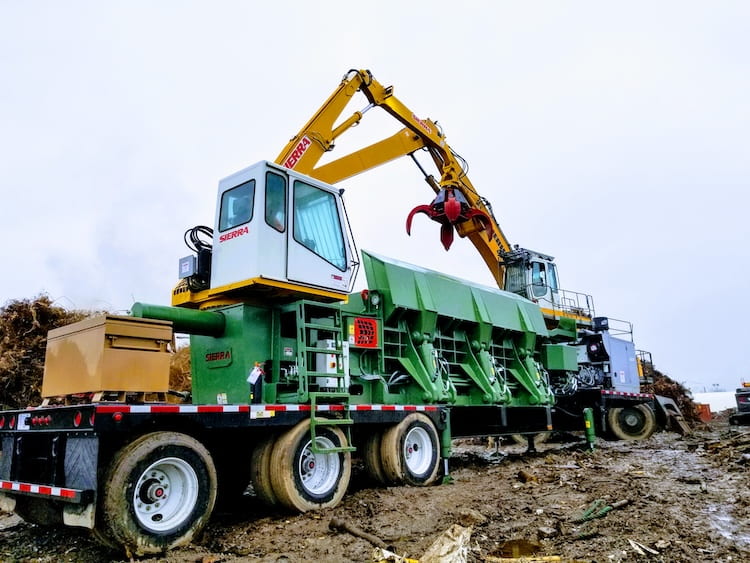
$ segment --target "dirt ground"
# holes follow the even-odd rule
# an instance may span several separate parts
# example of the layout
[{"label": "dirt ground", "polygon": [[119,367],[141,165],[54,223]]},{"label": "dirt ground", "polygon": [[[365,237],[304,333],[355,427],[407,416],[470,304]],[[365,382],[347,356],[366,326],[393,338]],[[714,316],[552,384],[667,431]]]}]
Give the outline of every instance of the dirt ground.
[{"label": "dirt ground", "polygon": [[[373,544],[350,533],[329,529],[330,520],[337,517],[381,539],[393,552],[419,560],[437,537],[456,524],[471,539],[463,545],[466,561],[495,561],[508,556],[559,556],[561,561],[613,561],[717,562],[750,560],[750,454],[744,453],[750,446],[750,429],[730,429],[726,422],[716,422],[685,437],[664,432],[638,443],[598,441],[592,453],[577,436],[564,436],[540,447],[538,453],[528,454],[522,446],[501,444],[497,449],[467,442],[457,443],[451,463],[453,483],[425,488],[375,487],[356,466],[348,495],[337,508],[299,515],[270,512],[248,494],[232,510],[216,513],[204,533],[192,545],[146,561],[211,563],[245,561],[373,561]],[[82,529],[37,527],[8,514],[0,516],[0,560],[5,561],[68,561],[73,562],[128,561],[124,554],[101,547]],[[616,506],[598,517],[580,522],[584,510],[599,499],[601,507]]]}]

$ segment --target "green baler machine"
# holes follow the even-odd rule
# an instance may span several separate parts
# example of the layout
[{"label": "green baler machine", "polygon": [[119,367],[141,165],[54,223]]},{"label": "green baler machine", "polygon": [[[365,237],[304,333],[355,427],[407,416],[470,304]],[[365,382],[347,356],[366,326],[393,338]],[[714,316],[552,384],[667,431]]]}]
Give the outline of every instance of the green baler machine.
[{"label": "green baler machine", "polygon": [[[362,252],[369,290],[350,295],[347,303],[322,303],[303,299],[286,303],[241,303],[209,311],[187,311],[170,307],[134,306],[134,315],[173,320],[176,330],[191,333],[192,397],[195,404],[240,404],[250,402],[249,374],[258,369],[263,371],[261,391],[254,401],[263,403],[308,404],[311,391],[319,395],[346,393],[349,404],[440,404],[460,406],[551,406],[554,401],[544,367],[574,369],[570,362],[575,350],[561,344],[545,349],[549,334],[538,306],[521,297],[372,254]],[[554,366],[542,365],[547,358]]]}]

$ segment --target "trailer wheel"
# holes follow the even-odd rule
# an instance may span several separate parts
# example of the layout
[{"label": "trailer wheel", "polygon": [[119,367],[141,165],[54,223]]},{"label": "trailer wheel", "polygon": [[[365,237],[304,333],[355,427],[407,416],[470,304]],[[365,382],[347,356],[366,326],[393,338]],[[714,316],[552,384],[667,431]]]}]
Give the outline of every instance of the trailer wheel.
[{"label": "trailer wheel", "polygon": [[382,431],[375,431],[367,436],[363,448],[363,462],[366,473],[375,481],[380,484],[388,484],[389,481],[385,474],[383,469],[381,443],[383,434]]},{"label": "trailer wheel", "polygon": [[[305,419],[281,436],[276,442],[271,454],[271,467],[275,468],[271,475],[271,485],[279,503],[292,510],[303,512],[311,510],[336,506],[342,499],[348,486],[351,474],[351,456],[349,452],[317,453],[312,452],[312,442],[309,419]],[[335,448],[348,446],[346,438],[339,428],[331,426],[318,426],[316,433],[316,443],[321,448]]]},{"label": "trailer wheel", "polygon": [[107,471],[100,496],[101,500],[97,536],[109,537],[125,548],[128,553],[138,555],[157,553],[188,543],[206,525],[215,504],[217,492],[217,476],[213,460],[204,446],[190,436],[174,432],[155,432],[138,438],[118,451]]},{"label": "trailer wheel", "polygon": [[398,424],[385,431],[381,444],[381,454],[383,470],[386,478],[395,483],[405,483],[410,485],[423,486],[431,484],[437,479],[440,465],[439,446],[439,438],[434,425],[428,417],[419,413],[412,413]]},{"label": "trailer wheel", "polygon": [[616,438],[623,440],[634,440],[645,439],[652,435],[656,428],[656,421],[654,412],[647,404],[639,404],[634,406],[622,407],[615,407],[608,409],[607,416],[607,421],[609,429]]},{"label": "trailer wheel", "polygon": [[278,504],[278,500],[272,486],[271,479],[271,454],[276,441],[276,436],[272,435],[264,439],[256,445],[253,451],[251,459],[251,481],[255,492],[260,501],[269,506],[274,506]]}]

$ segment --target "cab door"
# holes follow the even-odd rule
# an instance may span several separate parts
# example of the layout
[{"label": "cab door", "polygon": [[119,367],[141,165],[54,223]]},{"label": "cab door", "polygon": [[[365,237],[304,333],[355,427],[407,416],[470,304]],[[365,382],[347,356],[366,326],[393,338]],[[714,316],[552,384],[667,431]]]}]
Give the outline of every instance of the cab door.
[{"label": "cab door", "polygon": [[287,278],[292,281],[342,292],[349,292],[353,281],[355,257],[349,240],[345,215],[339,192],[324,184],[315,183],[309,179],[294,178],[290,175],[291,218],[287,237],[288,245]]},{"label": "cab door", "polygon": [[531,278],[529,286],[530,297],[537,301],[542,309],[552,311],[560,309],[560,299],[557,278],[556,267],[554,263],[544,260],[537,260],[531,261],[531,266],[529,270]]}]

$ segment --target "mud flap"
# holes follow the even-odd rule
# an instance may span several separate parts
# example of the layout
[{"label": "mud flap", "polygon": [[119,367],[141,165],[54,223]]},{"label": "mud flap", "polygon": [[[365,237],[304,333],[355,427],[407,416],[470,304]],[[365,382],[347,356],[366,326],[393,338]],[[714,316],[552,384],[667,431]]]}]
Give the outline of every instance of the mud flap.
[{"label": "mud flap", "polygon": [[684,436],[691,433],[691,429],[685,421],[683,416],[679,408],[673,399],[664,396],[654,395],[654,399],[655,411],[657,415],[657,421],[664,429],[672,431]]},{"label": "mud flap", "polygon": [[95,503],[90,503],[86,505],[66,505],[63,509],[63,521],[65,525],[75,527],[81,527],[91,529],[93,529],[95,525]]}]

